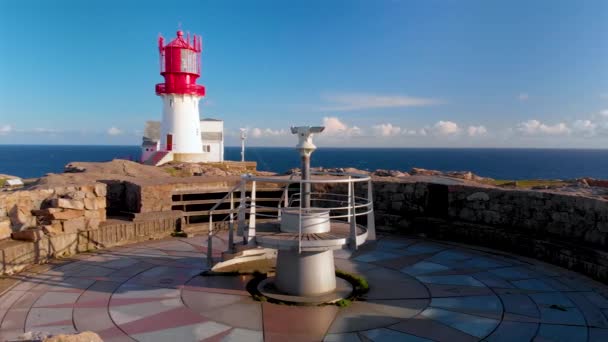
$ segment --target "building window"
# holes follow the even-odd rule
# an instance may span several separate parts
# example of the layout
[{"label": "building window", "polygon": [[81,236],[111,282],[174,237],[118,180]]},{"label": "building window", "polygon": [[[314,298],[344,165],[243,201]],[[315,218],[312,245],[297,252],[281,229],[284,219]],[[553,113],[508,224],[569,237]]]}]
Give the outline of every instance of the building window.
[{"label": "building window", "polygon": [[210,145],[203,145],[203,152],[210,152],[210,149],[211,151]]},{"label": "building window", "polygon": [[170,99],[169,103],[171,108],[172,106],[173,108],[173,99]]}]

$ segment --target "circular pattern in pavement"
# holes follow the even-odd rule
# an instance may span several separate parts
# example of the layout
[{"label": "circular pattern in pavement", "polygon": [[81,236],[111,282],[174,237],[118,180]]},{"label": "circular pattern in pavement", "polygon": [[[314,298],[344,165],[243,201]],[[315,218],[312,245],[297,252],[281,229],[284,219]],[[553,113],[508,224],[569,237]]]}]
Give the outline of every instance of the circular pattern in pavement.
[{"label": "circular pattern in pavement", "polygon": [[[362,299],[345,308],[330,306],[307,307],[279,305],[254,301],[245,289],[249,276],[219,277],[199,277],[200,272],[206,269],[205,251],[206,237],[174,238],[114,248],[76,256],[74,261],[40,273],[24,272],[16,276],[20,281],[0,297],[0,340],[11,340],[27,331],[37,331],[56,334],[90,330],[99,333],[105,341],[320,341],[524,341],[533,339],[563,341],[608,341],[608,303],[606,287],[574,272],[528,259],[488,250],[425,240],[386,236],[362,246],[355,254],[345,250],[334,251],[336,269],[363,275],[370,283],[370,292]],[[218,237],[214,243],[216,256],[225,245],[225,237]]]}]

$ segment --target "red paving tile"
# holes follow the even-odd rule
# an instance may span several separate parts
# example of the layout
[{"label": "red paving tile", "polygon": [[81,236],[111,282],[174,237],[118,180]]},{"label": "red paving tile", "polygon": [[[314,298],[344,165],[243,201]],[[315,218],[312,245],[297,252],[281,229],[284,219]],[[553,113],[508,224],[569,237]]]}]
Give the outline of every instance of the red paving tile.
[{"label": "red paving tile", "polygon": [[181,307],[169,310],[120,325],[121,329],[130,335],[145,333],[194,324],[207,321],[208,320],[186,308]]},{"label": "red paving tile", "polygon": [[34,325],[31,327],[43,327],[62,326],[68,326],[72,325],[72,320],[61,320],[59,321],[55,321],[43,324],[38,325]]},{"label": "red paving tile", "polygon": [[265,341],[321,341],[335,317],[338,311],[336,306],[309,307],[278,305],[266,303],[262,303],[263,322]]}]

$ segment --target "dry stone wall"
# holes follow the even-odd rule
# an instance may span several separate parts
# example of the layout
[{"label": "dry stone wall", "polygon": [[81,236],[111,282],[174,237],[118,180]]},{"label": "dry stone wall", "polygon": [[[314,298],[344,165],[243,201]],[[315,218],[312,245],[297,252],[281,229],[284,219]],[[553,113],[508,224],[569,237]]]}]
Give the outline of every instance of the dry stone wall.
[{"label": "dry stone wall", "polygon": [[102,183],[96,183],[88,185],[52,187],[44,189],[24,190],[12,192],[0,192],[0,240],[11,237],[15,239],[32,241],[40,239],[42,235],[54,235],[66,233],[74,233],[80,230],[97,229],[100,223],[106,220],[106,185]]},{"label": "dry stone wall", "polygon": [[374,185],[374,196],[379,225],[397,226],[406,230],[417,217],[433,217],[478,224],[516,229],[527,232],[535,237],[550,236],[608,250],[608,201],[595,198],[530,190],[514,190],[464,185],[449,185],[417,182],[412,183],[388,182],[376,181]]},{"label": "dry stone wall", "polygon": [[[589,275],[597,279],[608,282],[608,200],[546,191],[505,189],[471,185],[460,185],[437,178],[437,182],[429,181],[414,181],[410,178],[385,180],[380,177],[373,181],[376,225],[379,229],[416,234],[424,234],[431,237],[474,244],[529,256],[554,263]],[[345,187],[336,186],[331,188],[319,187],[314,191],[346,193]],[[366,196],[367,190],[365,185],[357,188],[357,196]]]}]

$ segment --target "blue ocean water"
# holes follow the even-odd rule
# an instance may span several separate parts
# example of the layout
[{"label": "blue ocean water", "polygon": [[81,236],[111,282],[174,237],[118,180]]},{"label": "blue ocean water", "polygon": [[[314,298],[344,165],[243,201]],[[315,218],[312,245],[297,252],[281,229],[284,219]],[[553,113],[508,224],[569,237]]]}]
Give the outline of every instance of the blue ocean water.
[{"label": "blue ocean water", "polygon": [[[534,178],[557,179],[567,179],[581,177],[608,178],[608,150],[556,149],[468,149],[428,148],[320,148],[312,155],[312,166],[337,167],[353,167],[366,170],[383,169],[409,170],[413,167],[417,167],[447,171],[454,170],[469,170],[479,175],[499,179],[529,179]],[[138,160],[140,150],[138,146],[71,146],[49,145],[0,145],[0,173],[15,175],[26,178],[38,177],[50,172],[62,172],[64,165],[72,161],[107,161],[117,158]],[[258,162],[258,170],[282,172],[299,165],[299,158],[293,147],[248,147],[246,151],[246,159]],[[225,147],[225,157],[229,160],[240,160],[240,147]]]}]

